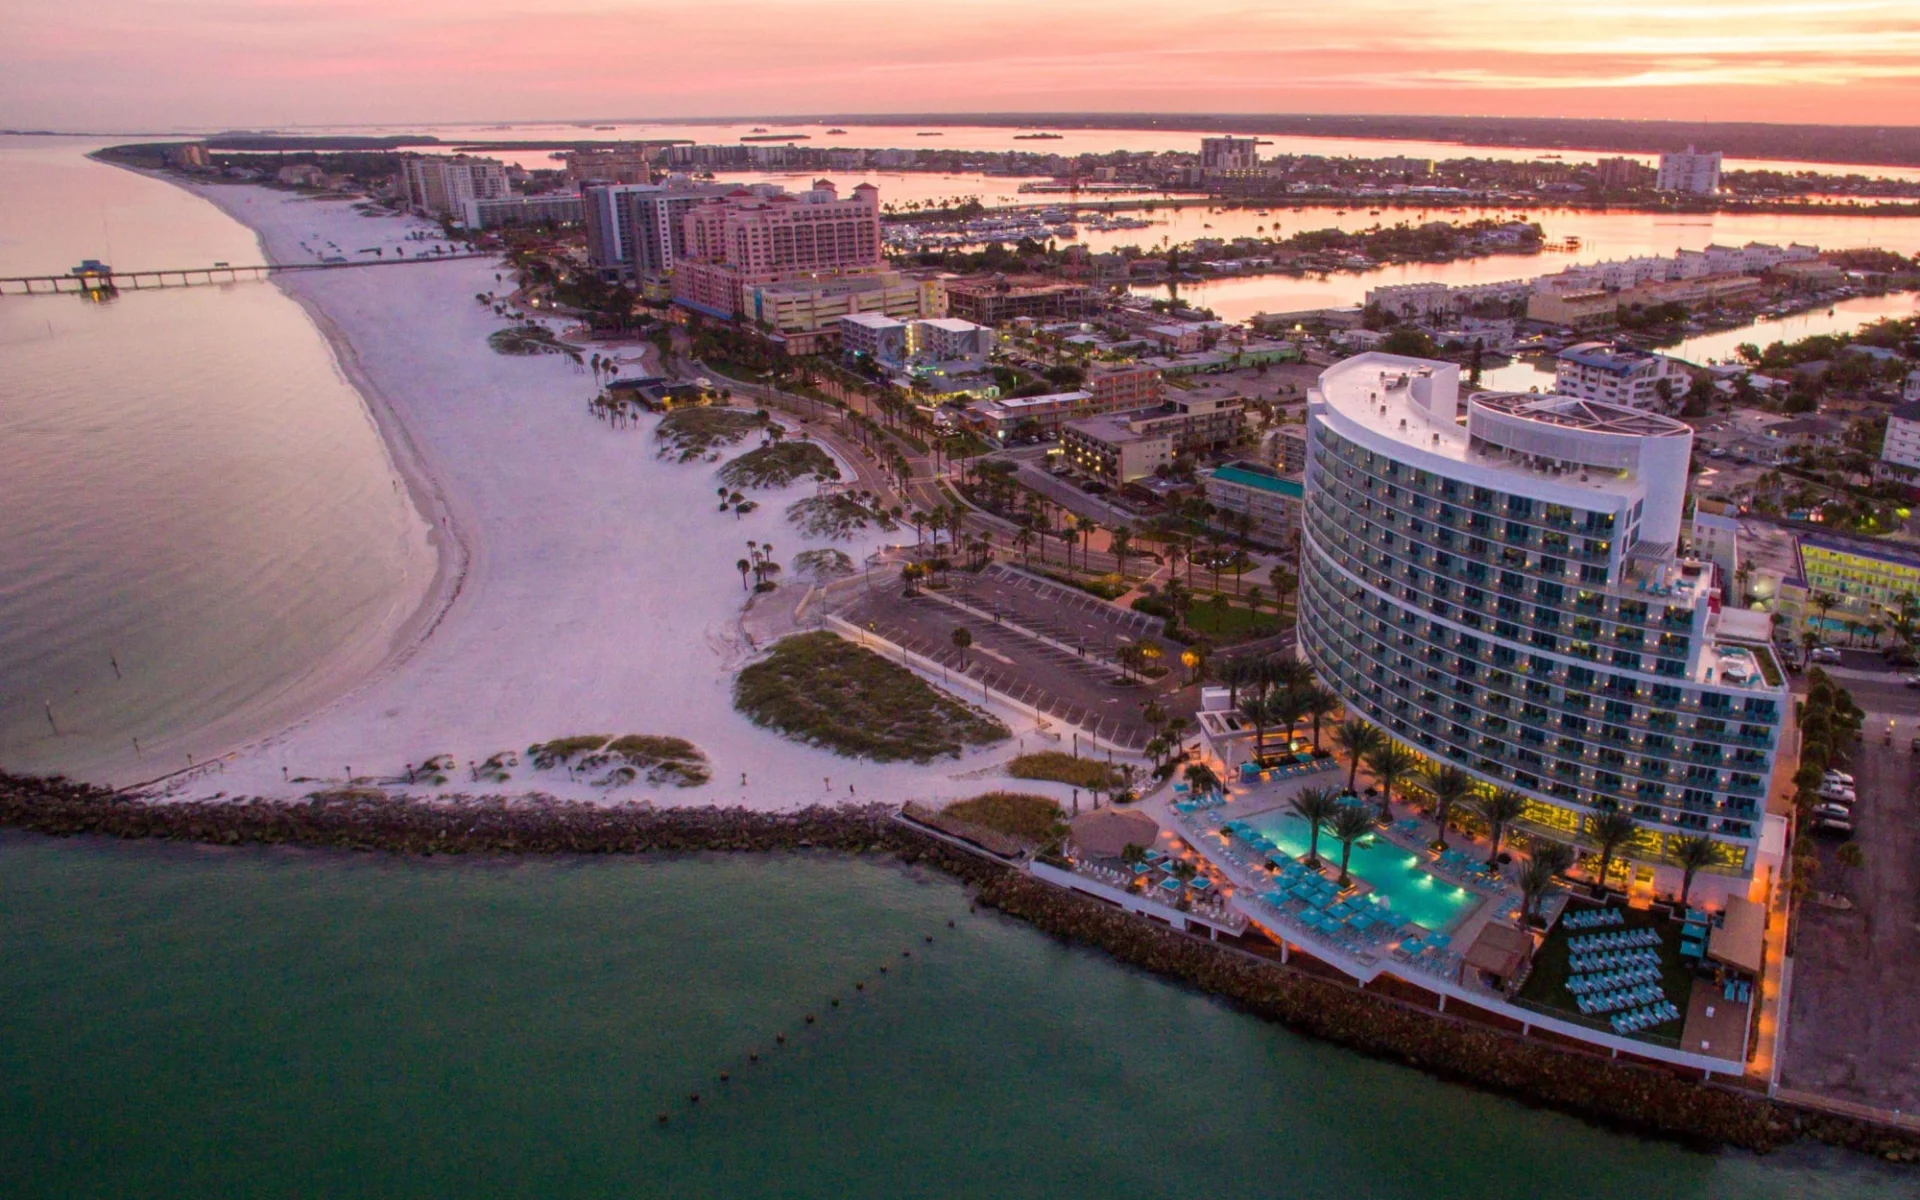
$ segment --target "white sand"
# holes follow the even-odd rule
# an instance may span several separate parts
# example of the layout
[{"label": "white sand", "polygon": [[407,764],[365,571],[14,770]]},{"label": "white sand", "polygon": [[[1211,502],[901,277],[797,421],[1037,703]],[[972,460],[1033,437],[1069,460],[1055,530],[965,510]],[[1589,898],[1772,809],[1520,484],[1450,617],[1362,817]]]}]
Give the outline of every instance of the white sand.
[{"label": "white sand", "polygon": [[[1020,737],[997,748],[927,766],[867,763],[802,746],[753,726],[730,706],[731,676],[753,655],[738,627],[743,593],[736,565],[750,539],[773,542],[783,566],[810,544],[784,518],[784,508],[813,485],[755,495],[762,507],[742,519],[716,511],[716,464],[657,461],[651,416],[620,432],[588,414],[592,377],[560,356],[521,358],[494,354],[485,336],[507,324],[474,296],[512,286],[504,264],[479,261],[282,275],[279,283],[308,309],[364,391],[424,514],[442,530],[442,583],[406,643],[358,687],[280,733],[237,749],[220,768],[174,785],[169,795],[301,795],[316,783],[283,783],[282,772],[311,780],[403,775],[406,766],[445,752],[463,764],[563,735],[634,732],[683,736],[704,748],[713,763],[713,783],[693,790],[637,784],[609,791],[522,764],[504,786],[476,785],[459,769],[441,791],[516,795],[535,790],[576,799],[649,799],[663,803],[740,803],[769,809],[822,800],[934,800],[974,794],[1006,782],[995,766],[1025,745],[1044,746],[1024,718],[999,710]],[[202,193],[258,232],[275,261],[295,262],[376,245],[420,247],[404,235],[431,226],[411,219],[363,217],[346,203],[306,200],[266,188],[201,188]],[[881,539],[841,546],[858,559]]]}]

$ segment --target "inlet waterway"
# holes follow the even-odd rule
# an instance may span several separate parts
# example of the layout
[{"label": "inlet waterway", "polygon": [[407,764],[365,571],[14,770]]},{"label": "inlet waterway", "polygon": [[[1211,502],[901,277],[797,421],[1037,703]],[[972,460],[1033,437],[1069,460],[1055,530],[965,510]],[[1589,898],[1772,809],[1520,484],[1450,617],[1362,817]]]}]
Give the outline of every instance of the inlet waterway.
[{"label": "inlet waterway", "polygon": [[1608,1132],[1300,1038],[1198,995],[969,908],[957,884],[888,865],[825,855],[659,859],[410,860],[262,849],[220,850],[0,835],[0,894],[8,969],[0,974],[0,1154],[9,1195],[79,1197],[455,1196],[1024,1197],[1171,1195],[1330,1197],[1888,1197],[1911,1194],[1912,1177],[1839,1153],[1800,1147],[1771,1157],[1701,1153]]},{"label": "inlet waterway", "polygon": [[[319,330],[295,302],[270,284],[129,293],[99,304],[71,295],[0,299],[0,648],[0,763],[13,771],[85,773],[112,762],[125,779],[146,765],[155,775],[294,717],[325,677],[375,665],[434,565],[424,533],[361,397],[343,375]],[[86,257],[126,270],[261,262],[255,235],[205,202],[171,185],[90,161],[77,141],[0,137],[0,275],[64,273]]]}]

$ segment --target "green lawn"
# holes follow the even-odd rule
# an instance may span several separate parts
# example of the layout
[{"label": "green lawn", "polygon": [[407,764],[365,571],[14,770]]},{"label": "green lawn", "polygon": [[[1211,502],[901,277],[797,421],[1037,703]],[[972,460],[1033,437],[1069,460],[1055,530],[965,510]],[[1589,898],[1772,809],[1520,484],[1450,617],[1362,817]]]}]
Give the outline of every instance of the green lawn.
[{"label": "green lawn", "polygon": [[996,743],[1011,736],[1005,725],[989,714],[939,691],[905,668],[826,631],[794,635],[779,641],[768,657],[743,669],[734,684],[734,705],[756,723],[794,739],[848,756],[883,762],[908,760],[925,763],[943,756],[959,757],[968,748]]},{"label": "green lawn", "polygon": [[[1692,968],[1679,954],[1680,925],[1651,913],[1625,908],[1625,923],[1600,930],[1569,931],[1559,924],[1535,955],[1532,970],[1518,997],[1521,1001],[1553,1011],[1556,1017],[1612,1033],[1607,1015],[1591,1016],[1581,1013],[1565,984],[1570,975],[1568,939],[1609,930],[1652,928],[1661,934],[1660,954],[1661,984],[1668,1000],[1683,1012],[1682,1019],[1649,1029],[1634,1037],[1677,1046],[1694,979]],[[1579,905],[1567,910],[1578,911]]]},{"label": "green lawn", "polygon": [[1217,598],[1193,604],[1184,615],[1184,625],[1218,645],[1276,635],[1282,631],[1281,617],[1276,613],[1260,611],[1228,603],[1223,599]]}]

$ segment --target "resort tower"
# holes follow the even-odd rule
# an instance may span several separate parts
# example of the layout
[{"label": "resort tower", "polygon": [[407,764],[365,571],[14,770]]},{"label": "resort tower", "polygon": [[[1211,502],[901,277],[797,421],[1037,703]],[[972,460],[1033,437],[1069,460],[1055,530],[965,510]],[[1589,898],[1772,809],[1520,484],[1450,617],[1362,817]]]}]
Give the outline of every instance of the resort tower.
[{"label": "resort tower", "polygon": [[1298,630],[1302,652],[1349,707],[1428,758],[1464,769],[1484,785],[1517,788],[1530,800],[1523,826],[1580,845],[1594,813],[1611,801],[1634,818],[1637,834],[1619,851],[1635,881],[1678,893],[1680,871],[1666,862],[1674,838],[1703,833],[1720,845],[1724,863],[1695,881],[1697,895],[1745,894],[1755,869],[1778,854],[1778,831],[1765,820],[1768,789],[1790,701],[1761,614],[1722,610],[1715,566],[1677,555],[1693,439],[1689,426],[1642,410],[1549,394],[1461,393],[1455,365],[1370,352],[1329,367],[1309,397]]}]

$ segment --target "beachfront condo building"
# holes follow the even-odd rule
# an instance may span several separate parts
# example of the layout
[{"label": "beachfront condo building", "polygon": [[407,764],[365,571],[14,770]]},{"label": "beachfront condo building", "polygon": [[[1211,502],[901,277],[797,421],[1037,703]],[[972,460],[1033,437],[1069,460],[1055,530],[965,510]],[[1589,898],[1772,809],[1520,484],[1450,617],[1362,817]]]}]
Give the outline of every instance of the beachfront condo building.
[{"label": "beachfront condo building", "polygon": [[696,206],[738,190],[734,185],[662,184],[637,183],[585,187],[582,194],[583,217],[586,225],[589,266],[607,282],[628,282],[651,278],[665,278],[685,252],[684,216]]},{"label": "beachfront condo building", "polygon": [[818,179],[809,192],[798,194],[737,189],[691,207],[682,218],[685,247],[672,270],[674,303],[698,312],[731,320],[743,314],[747,288],[803,278],[879,272],[883,266],[878,187],[863,183],[854,188],[850,197],[842,200],[831,182]]},{"label": "beachfront condo building", "polygon": [[1665,153],[1660,156],[1655,183],[1656,190],[1694,194],[1711,195],[1720,189],[1723,157],[1721,152],[1697,153],[1691,144],[1684,152]]},{"label": "beachfront condo building", "polygon": [[462,155],[406,155],[400,161],[400,170],[396,183],[409,209],[421,216],[462,220],[467,201],[503,199],[511,194],[504,164],[499,160]]},{"label": "beachfront condo building", "polygon": [[1744,894],[1757,868],[1774,863],[1784,825],[1767,815],[1767,796],[1791,700],[1770,646],[1767,614],[1723,607],[1714,565],[1677,554],[1693,432],[1679,421],[1623,406],[1546,394],[1461,393],[1455,365],[1369,352],[1327,368],[1309,397],[1298,629],[1302,652],[1350,708],[1429,759],[1463,769],[1483,786],[1516,788],[1528,801],[1523,827],[1592,850],[1588,832],[1593,815],[1611,804],[1632,815],[1637,833],[1623,849],[1634,883],[1677,894],[1680,871],[1670,862],[1676,838],[1703,833],[1716,843],[1722,862],[1695,883],[1696,896]]}]

